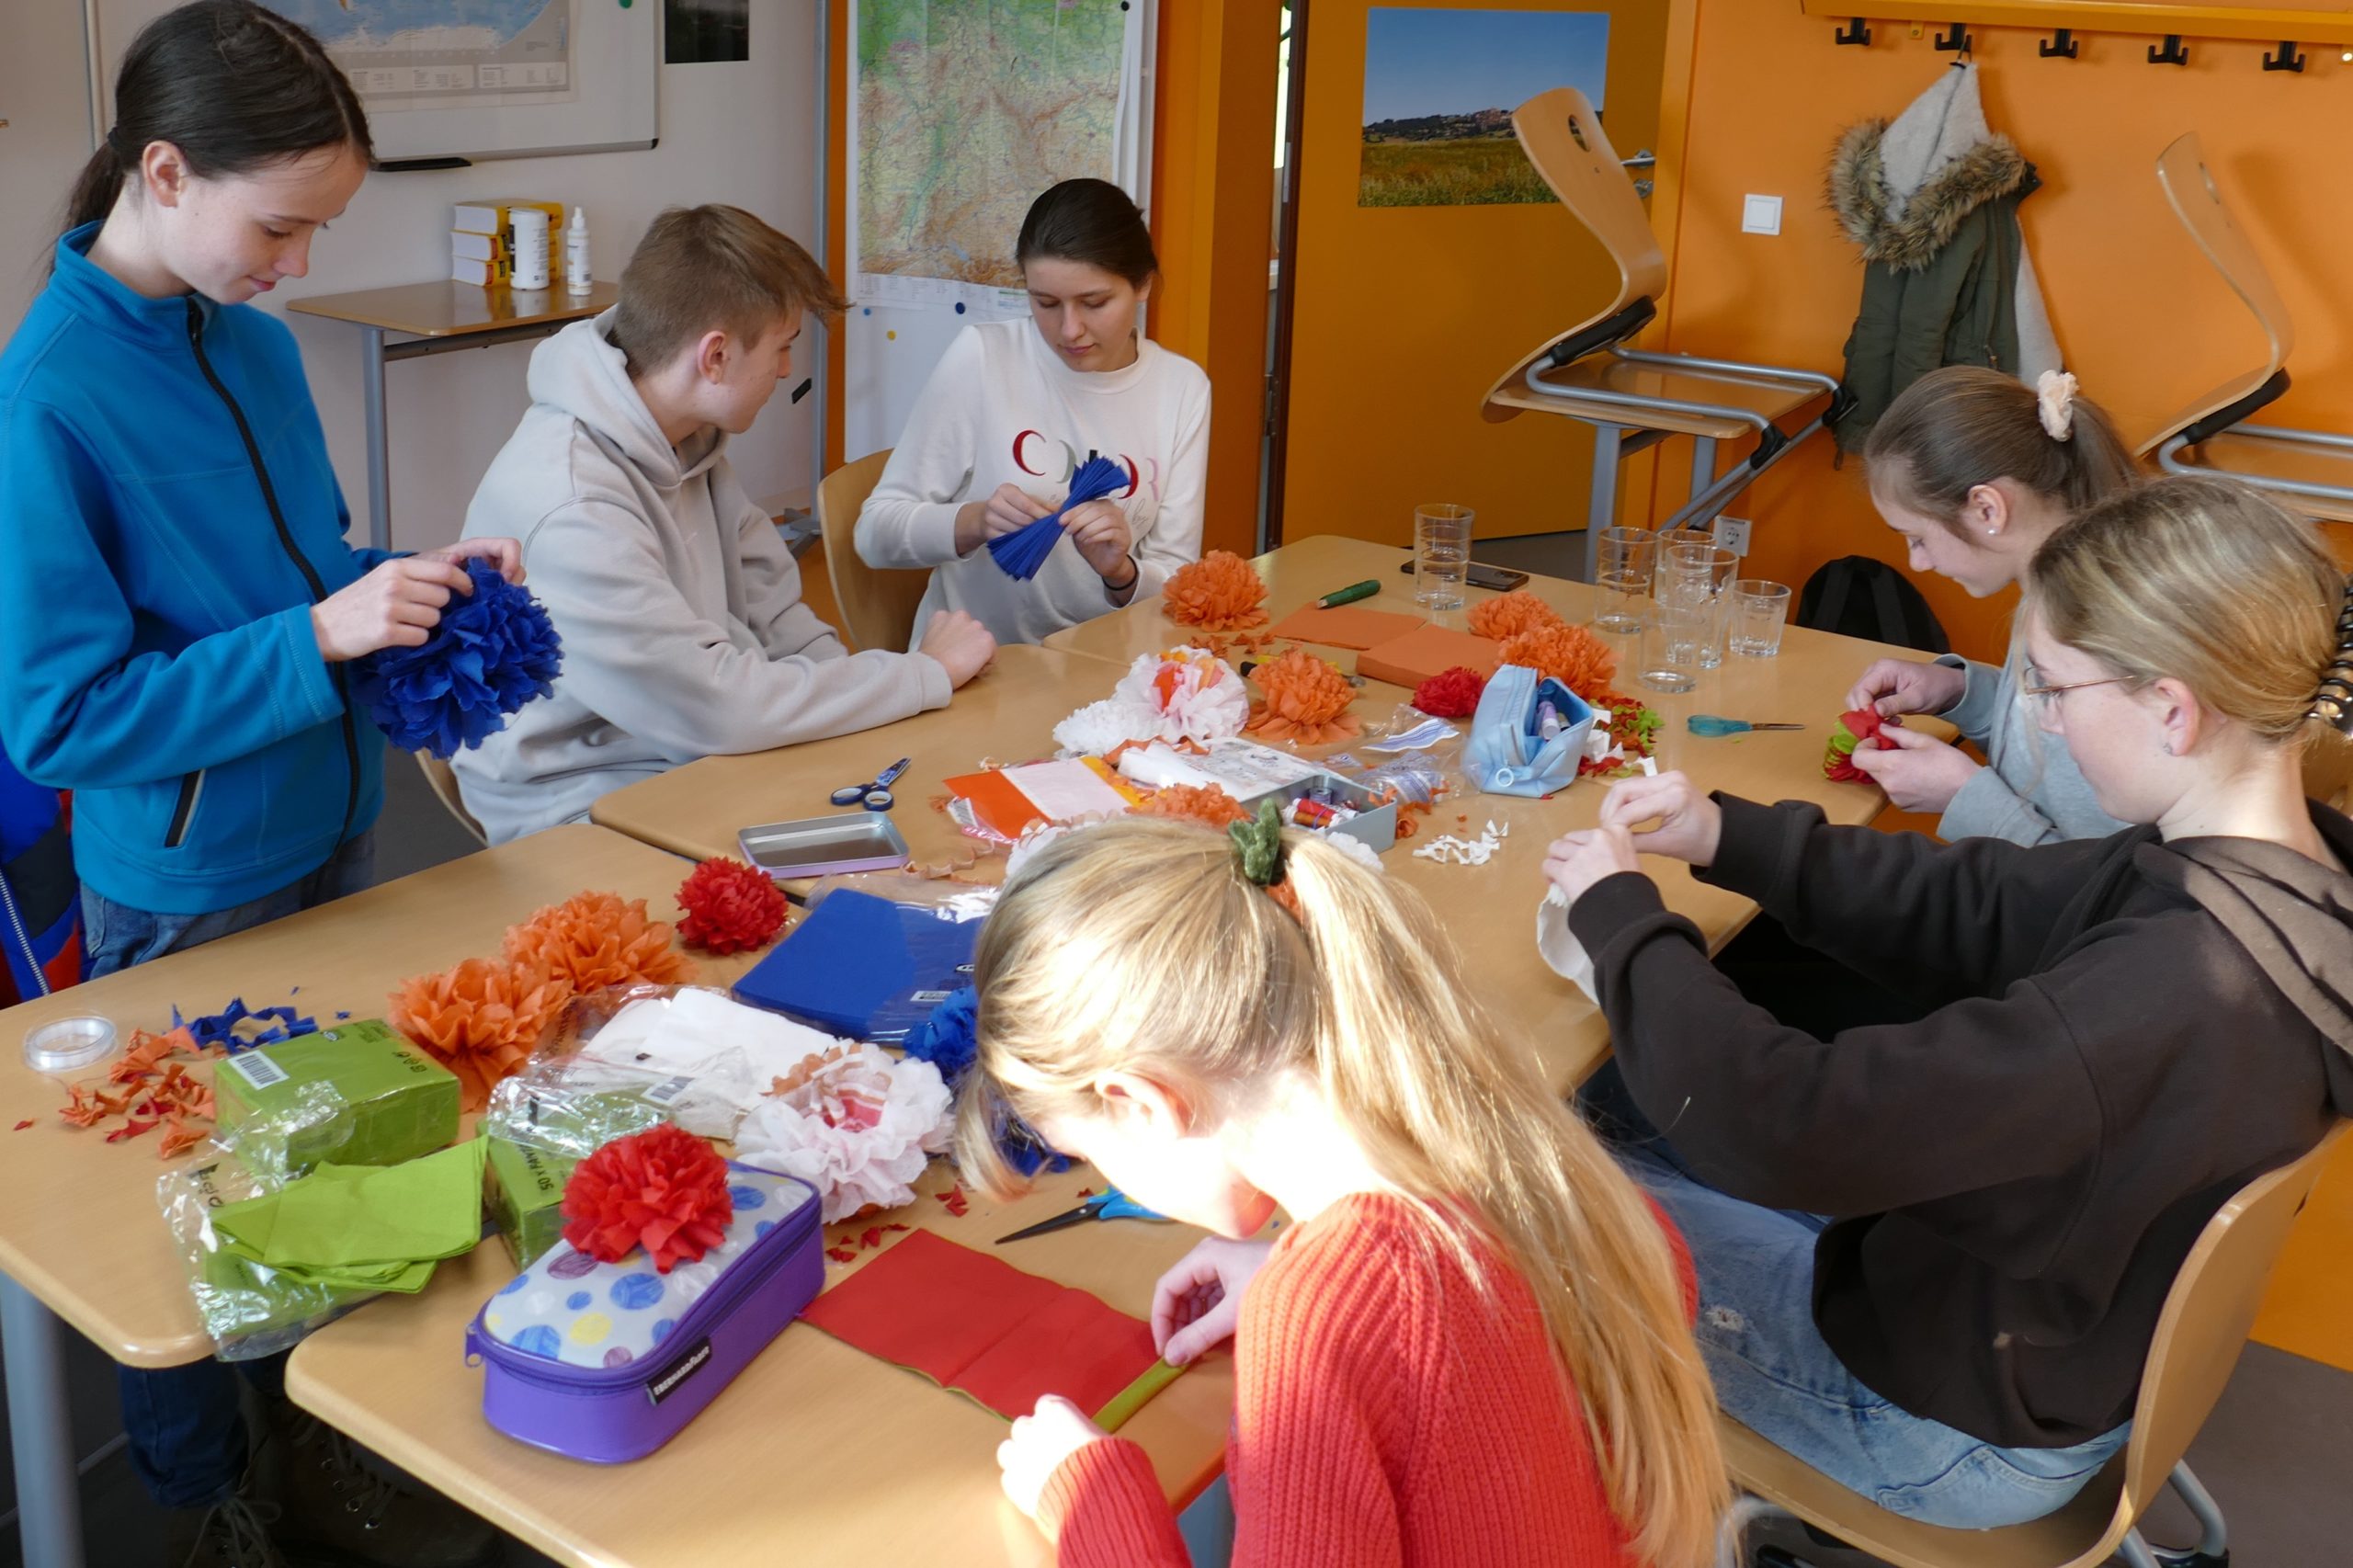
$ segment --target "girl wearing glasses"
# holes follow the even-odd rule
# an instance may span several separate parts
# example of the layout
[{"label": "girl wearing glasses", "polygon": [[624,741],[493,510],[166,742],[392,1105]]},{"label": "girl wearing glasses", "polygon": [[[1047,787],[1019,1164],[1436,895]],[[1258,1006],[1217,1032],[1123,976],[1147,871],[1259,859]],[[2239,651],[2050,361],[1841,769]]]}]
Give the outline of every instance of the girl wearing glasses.
[{"label": "girl wearing glasses", "polygon": [[[1906,544],[1910,569],[1946,575],[1976,598],[1998,594],[2019,581],[2035,552],[2070,516],[2129,486],[2135,477],[2132,460],[2104,411],[2075,395],[2074,377],[2046,372],[2040,392],[2001,371],[1949,366],[1914,382],[1873,428],[1864,452],[1874,505]],[[1933,714],[1949,720],[1990,759],[1982,767],[1957,747],[1915,732],[1891,727],[1880,746],[1859,748],[1856,760],[1903,810],[1942,813],[1938,833],[1948,841],[1985,835],[2028,845],[2108,835],[2124,824],[2101,809],[2062,742],[2035,733],[2034,717],[2018,696],[2024,641],[2014,638],[2006,665],[1998,668],[1947,654],[1930,663],[1881,659],[1864,672],[1847,699],[1848,709],[1874,708],[1883,715]]]},{"label": "girl wearing glasses", "polygon": [[[2353,724],[2353,598],[2315,528],[2225,480],[2166,477],[2096,506],[2038,550],[2027,573],[2022,633],[2039,724],[2070,751],[2098,809],[2132,824],[2108,837],[2036,847],[1827,826],[1814,806],[1704,796],[1679,774],[1620,783],[1605,801],[1600,827],[1559,840],[1546,867],[1592,960],[1617,1052],[1616,1102],[1599,1104],[1626,1161],[1688,1237],[1699,1276],[1700,1345],[1728,1413],[1881,1506],[1940,1526],[1988,1528],[2058,1509],[2122,1446],[2164,1298],[2206,1221],[2246,1181],[2306,1152],[2353,1104],[2353,823],[2303,795],[2302,754]],[[1813,1038],[1743,1000],[1638,866],[1636,845],[1757,901],[1801,941],[1930,1009],[1919,1021]]]}]

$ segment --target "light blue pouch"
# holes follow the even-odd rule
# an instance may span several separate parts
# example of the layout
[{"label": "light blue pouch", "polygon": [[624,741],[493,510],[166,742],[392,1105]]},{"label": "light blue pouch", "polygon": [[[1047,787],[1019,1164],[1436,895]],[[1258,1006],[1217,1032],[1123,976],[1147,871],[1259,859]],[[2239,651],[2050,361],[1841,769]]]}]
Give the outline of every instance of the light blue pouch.
[{"label": "light blue pouch", "polygon": [[[1540,677],[1532,668],[1506,665],[1498,668],[1483,691],[1464,751],[1463,768],[1482,791],[1533,798],[1550,794],[1574,782],[1595,715],[1589,706],[1558,681]],[[1559,718],[1560,727],[1549,741],[1540,734],[1539,712],[1548,701]]]}]

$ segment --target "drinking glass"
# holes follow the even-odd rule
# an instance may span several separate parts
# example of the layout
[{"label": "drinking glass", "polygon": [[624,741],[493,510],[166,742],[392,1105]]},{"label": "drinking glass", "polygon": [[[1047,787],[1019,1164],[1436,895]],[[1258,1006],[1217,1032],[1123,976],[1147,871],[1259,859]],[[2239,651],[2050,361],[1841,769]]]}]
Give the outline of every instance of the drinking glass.
[{"label": "drinking glass", "polygon": [[1645,610],[1639,643],[1636,679],[1645,687],[1665,693],[1685,693],[1695,689],[1701,666],[1700,654],[1712,613],[1708,602],[1679,597],[1656,599]]},{"label": "drinking glass", "polygon": [[1641,631],[1643,600],[1650,596],[1656,560],[1657,535],[1641,528],[1614,527],[1603,529],[1597,537],[1596,584],[1597,597],[1594,626],[1606,633],[1632,634]]},{"label": "drinking glass", "polygon": [[1732,608],[1728,646],[1733,654],[1755,657],[1776,657],[1790,609],[1791,592],[1790,586],[1761,579],[1736,579],[1731,587]]},{"label": "drinking glass", "polygon": [[1440,611],[1461,609],[1465,602],[1464,585],[1474,512],[1470,508],[1453,504],[1428,504],[1417,507],[1415,516],[1415,602],[1427,610]]},{"label": "drinking glass", "polygon": [[1701,607],[1707,618],[1707,630],[1702,639],[1701,664],[1704,668],[1716,668],[1722,663],[1726,612],[1729,608],[1727,590],[1737,570],[1738,559],[1733,552],[1711,543],[1687,543],[1666,546],[1658,579],[1657,597],[1663,601],[1672,595]]}]

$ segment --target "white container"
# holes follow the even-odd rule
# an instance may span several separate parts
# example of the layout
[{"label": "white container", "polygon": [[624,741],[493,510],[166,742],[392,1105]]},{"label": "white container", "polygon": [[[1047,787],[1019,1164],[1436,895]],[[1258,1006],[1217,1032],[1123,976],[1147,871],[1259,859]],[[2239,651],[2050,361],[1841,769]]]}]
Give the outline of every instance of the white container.
[{"label": "white container", "polygon": [[565,235],[565,272],[568,293],[585,296],[593,288],[589,251],[589,235],[585,208],[574,206]]},{"label": "white container", "polygon": [[518,290],[546,290],[550,285],[550,219],[546,212],[538,209],[517,207],[509,212],[513,236],[512,288]]}]

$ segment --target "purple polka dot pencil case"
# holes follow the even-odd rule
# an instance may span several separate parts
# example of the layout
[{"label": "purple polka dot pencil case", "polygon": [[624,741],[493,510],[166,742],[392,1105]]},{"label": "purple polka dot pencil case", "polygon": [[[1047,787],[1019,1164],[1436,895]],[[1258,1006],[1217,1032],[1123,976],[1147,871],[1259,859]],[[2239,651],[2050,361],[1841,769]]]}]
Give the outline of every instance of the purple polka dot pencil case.
[{"label": "purple polka dot pencil case", "polygon": [[599,1262],[561,1242],[483,1305],[467,1330],[467,1361],[484,1365],[483,1410],[490,1426],[515,1438],[574,1459],[608,1463],[637,1460],[661,1448],[700,1411],[813,1299],[824,1280],[820,1207],[814,1189],[796,1178],[730,1165],[734,1210],[725,1239],[700,1260],[658,1274],[642,1248],[616,1263]]}]

